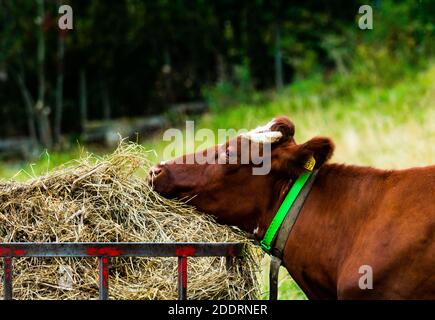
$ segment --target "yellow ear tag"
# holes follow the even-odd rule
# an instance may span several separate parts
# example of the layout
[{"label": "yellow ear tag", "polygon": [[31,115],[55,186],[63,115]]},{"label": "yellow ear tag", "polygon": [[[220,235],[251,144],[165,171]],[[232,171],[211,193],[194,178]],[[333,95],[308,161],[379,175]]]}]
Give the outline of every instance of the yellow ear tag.
[{"label": "yellow ear tag", "polygon": [[314,167],[316,163],[316,162],[313,156],[311,156],[307,161],[304,166],[304,168],[308,170],[309,171],[313,171]]}]

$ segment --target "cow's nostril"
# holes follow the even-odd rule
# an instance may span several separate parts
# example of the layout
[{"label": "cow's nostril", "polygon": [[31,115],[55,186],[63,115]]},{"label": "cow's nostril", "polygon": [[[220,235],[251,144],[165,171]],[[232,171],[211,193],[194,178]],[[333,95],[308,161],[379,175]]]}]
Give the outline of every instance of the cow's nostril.
[{"label": "cow's nostril", "polygon": [[162,172],[162,168],[158,166],[154,166],[150,171],[150,176],[157,176]]}]

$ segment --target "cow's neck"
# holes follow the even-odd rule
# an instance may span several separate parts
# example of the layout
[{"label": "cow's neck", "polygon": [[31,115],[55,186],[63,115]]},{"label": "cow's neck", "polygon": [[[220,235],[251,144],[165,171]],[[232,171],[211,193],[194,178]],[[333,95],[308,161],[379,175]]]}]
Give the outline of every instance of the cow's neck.
[{"label": "cow's neck", "polygon": [[[375,201],[375,198],[380,196],[379,183],[385,176],[383,171],[372,169],[331,164],[322,166],[319,172],[315,182],[286,244],[283,261],[284,265],[309,298],[337,298],[337,283],[341,265],[352,245],[352,241],[362,226]],[[259,221],[260,235],[264,233],[282,201],[286,193],[281,191],[275,201],[276,206],[260,217]],[[276,188],[282,190],[288,190],[284,182]],[[373,190],[373,186],[377,186],[377,190]]]}]

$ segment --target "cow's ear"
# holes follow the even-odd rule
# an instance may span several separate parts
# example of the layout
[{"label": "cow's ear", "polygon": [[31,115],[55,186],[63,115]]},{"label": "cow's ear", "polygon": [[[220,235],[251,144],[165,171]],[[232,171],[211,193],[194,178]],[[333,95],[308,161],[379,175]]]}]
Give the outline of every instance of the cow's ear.
[{"label": "cow's ear", "polygon": [[325,163],[332,156],[334,149],[334,144],[331,139],[323,137],[316,137],[300,145],[293,143],[289,143],[278,147],[272,158],[272,170],[278,172],[282,175],[287,175],[291,176],[298,175],[309,170],[317,169]]},{"label": "cow's ear", "polygon": [[[291,168],[295,168],[297,171],[302,170],[310,170],[318,168],[331,158],[335,147],[331,139],[324,137],[315,137],[300,145],[298,145],[291,158],[289,165]],[[315,163],[311,160],[314,159]]]}]

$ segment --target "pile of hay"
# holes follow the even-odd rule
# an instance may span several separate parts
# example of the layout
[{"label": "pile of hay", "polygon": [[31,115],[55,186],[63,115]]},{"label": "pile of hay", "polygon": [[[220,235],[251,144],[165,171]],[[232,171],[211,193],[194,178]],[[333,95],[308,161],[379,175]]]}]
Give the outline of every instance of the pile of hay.
[{"label": "pile of hay", "polygon": [[[0,242],[112,242],[116,241],[137,242],[168,242],[172,241],[205,242],[245,242],[247,246],[244,258],[239,260],[231,271],[227,271],[224,258],[190,258],[188,264],[188,299],[259,299],[258,260],[259,252],[238,229],[216,224],[211,217],[199,214],[191,206],[162,198],[151,189],[144,177],[135,173],[139,170],[146,174],[150,166],[146,151],[136,144],[122,144],[112,155],[101,158],[89,155],[59,168],[42,177],[34,178],[24,183],[0,182]],[[98,299],[98,271],[96,258],[14,258],[14,299]],[[109,293],[110,299],[177,299],[177,258],[112,258],[110,268]]]}]

